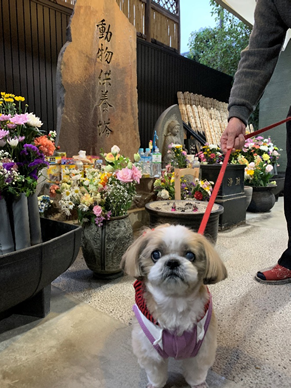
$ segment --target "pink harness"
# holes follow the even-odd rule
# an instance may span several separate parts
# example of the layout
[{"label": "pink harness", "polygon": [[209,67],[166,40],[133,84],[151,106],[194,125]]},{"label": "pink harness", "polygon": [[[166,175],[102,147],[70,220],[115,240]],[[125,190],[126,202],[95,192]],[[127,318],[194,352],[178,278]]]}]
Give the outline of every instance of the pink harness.
[{"label": "pink harness", "polygon": [[212,298],[209,292],[209,302],[208,307],[203,318],[198,321],[193,327],[191,331],[185,331],[182,335],[178,336],[175,332],[171,332],[166,329],[160,328],[158,324],[149,319],[139,308],[137,304],[133,305],[133,310],[138,321],[142,329],[149,340],[160,355],[161,357],[165,358],[172,357],[176,359],[183,359],[193,357],[197,355],[202,344],[209,326],[212,313]]}]

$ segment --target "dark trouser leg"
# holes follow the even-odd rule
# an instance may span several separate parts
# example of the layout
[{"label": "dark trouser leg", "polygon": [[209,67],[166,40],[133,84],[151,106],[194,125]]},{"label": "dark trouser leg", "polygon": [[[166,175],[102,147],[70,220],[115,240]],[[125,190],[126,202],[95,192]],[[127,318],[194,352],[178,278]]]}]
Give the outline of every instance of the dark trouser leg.
[{"label": "dark trouser leg", "polygon": [[[287,158],[287,166],[285,175],[284,196],[284,211],[287,224],[288,236],[289,236],[288,247],[283,253],[281,257],[278,262],[282,266],[291,269],[291,120],[286,123],[287,133],[287,140],[286,144]],[[287,117],[291,115],[291,106],[290,108]]]}]

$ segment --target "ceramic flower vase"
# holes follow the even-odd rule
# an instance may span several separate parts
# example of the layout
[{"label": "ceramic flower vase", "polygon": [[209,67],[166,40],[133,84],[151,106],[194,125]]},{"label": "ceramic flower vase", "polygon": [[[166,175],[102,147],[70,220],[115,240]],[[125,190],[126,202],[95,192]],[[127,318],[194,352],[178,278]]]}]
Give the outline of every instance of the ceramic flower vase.
[{"label": "ceramic flower vase", "polygon": [[0,255],[3,255],[14,251],[14,243],[12,230],[6,201],[3,197],[0,200],[0,218],[1,222],[0,233]]},{"label": "ceramic flower vase", "polygon": [[34,194],[28,197],[27,199],[28,205],[29,219],[30,237],[31,241],[31,245],[33,245],[40,244],[42,241],[41,228],[39,211],[37,194],[35,192]]},{"label": "ceramic flower vase", "polygon": [[30,234],[29,219],[28,204],[27,197],[22,193],[12,201],[12,206],[13,222],[14,230],[15,250],[23,249],[31,246]]},{"label": "ceramic flower vase", "polygon": [[272,208],[274,206],[275,202],[274,188],[276,188],[276,186],[268,186],[266,187],[253,187],[253,190],[252,199],[247,209],[247,211],[256,213],[263,212],[269,212]]},{"label": "ceramic flower vase", "polygon": [[94,223],[83,223],[83,232],[81,246],[82,246],[83,256],[88,267],[94,274],[96,278],[111,279],[124,275],[120,267],[121,258],[133,240],[133,230],[128,215],[119,217],[113,217],[109,220],[103,222],[103,226],[98,226]]}]

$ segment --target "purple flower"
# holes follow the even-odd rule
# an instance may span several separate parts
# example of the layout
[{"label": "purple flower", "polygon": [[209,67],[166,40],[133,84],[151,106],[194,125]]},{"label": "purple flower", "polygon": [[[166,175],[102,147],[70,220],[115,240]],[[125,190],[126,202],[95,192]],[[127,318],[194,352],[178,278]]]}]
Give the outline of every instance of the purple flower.
[{"label": "purple flower", "polygon": [[7,170],[8,171],[10,171],[15,165],[15,163],[13,162],[9,162],[7,163],[3,163],[3,168]]},{"label": "purple flower", "polygon": [[44,164],[48,166],[49,164],[48,162],[43,159],[45,158],[39,158],[37,159],[36,159],[28,164],[28,167],[33,167]]},{"label": "purple flower", "polygon": [[38,178],[37,169],[34,169],[33,171],[29,173],[29,176],[34,179],[37,180]]},{"label": "purple flower", "polygon": [[23,149],[21,152],[21,154],[29,155],[28,154],[28,150],[35,152],[39,157],[41,155],[37,147],[31,144],[24,144]]}]

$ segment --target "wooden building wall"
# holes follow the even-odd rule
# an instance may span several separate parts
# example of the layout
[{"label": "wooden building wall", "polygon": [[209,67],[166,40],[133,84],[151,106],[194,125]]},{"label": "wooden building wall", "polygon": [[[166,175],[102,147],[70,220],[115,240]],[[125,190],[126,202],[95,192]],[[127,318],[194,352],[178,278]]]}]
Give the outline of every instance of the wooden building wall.
[{"label": "wooden building wall", "polygon": [[54,130],[56,121],[56,65],[59,52],[66,41],[66,30],[72,10],[46,0],[37,1],[31,0],[0,0],[0,90],[18,95],[24,96],[29,105],[29,109],[40,117],[44,124],[43,128],[47,130]]},{"label": "wooden building wall", "polygon": [[[0,0],[0,91],[25,96],[29,106],[29,110],[39,116],[44,123],[43,128],[48,131],[56,128],[56,65],[59,51],[66,41],[66,30],[72,10],[68,8],[47,0]],[[181,56],[173,51],[137,38],[137,75],[139,118],[139,128],[141,139],[141,146],[145,148],[152,137],[153,127],[161,113],[170,106],[177,103],[177,91],[197,93],[223,101],[227,101],[229,94],[232,78]]]}]

